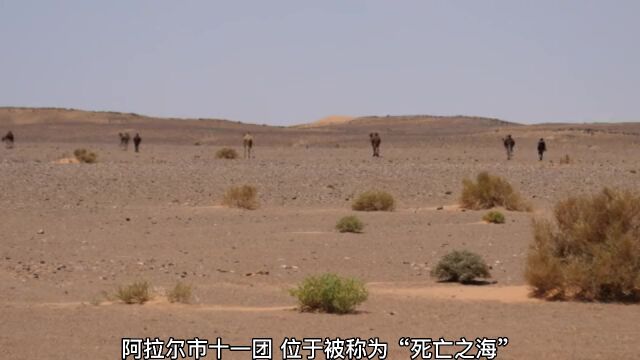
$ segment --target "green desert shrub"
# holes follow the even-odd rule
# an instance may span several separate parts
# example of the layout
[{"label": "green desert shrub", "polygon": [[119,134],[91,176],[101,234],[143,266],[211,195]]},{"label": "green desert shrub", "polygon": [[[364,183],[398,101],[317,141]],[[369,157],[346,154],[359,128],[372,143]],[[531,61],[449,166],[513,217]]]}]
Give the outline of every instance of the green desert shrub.
[{"label": "green desert shrub", "polygon": [[351,278],[343,278],[331,273],[318,276],[314,276],[308,277],[300,284],[295,288],[290,290],[290,294],[297,298],[301,311],[318,311],[322,312],[343,314],[353,312],[358,305],[365,301],[368,297],[368,292],[363,282],[359,280]]},{"label": "green desert shrub", "polygon": [[448,281],[459,282],[464,284],[473,282],[476,278],[490,278],[489,268],[480,255],[464,250],[462,251],[453,251],[444,256],[438,263],[436,267],[431,272],[431,276],[436,278],[441,281]]},{"label": "green desert shrub", "polygon": [[355,216],[346,216],[341,218],[336,225],[337,230],[342,233],[348,232],[353,233],[358,233],[362,232],[364,225],[360,219]]},{"label": "green desert shrub", "polygon": [[77,160],[82,163],[95,163],[97,160],[97,155],[93,152],[87,150],[83,148],[82,148],[74,150],[74,155]]},{"label": "green desert shrub", "polygon": [[372,191],[367,191],[359,195],[354,201],[352,205],[352,209],[358,211],[393,211],[395,207],[395,202],[393,196],[388,193],[383,191],[371,190]]},{"label": "green desert shrub", "polygon": [[254,186],[248,185],[244,185],[240,186],[234,186],[228,189],[224,195],[223,200],[223,204],[227,206],[251,210],[257,209],[258,205],[257,196],[257,190]]},{"label": "green desert shrub", "polygon": [[531,208],[512,187],[506,180],[500,177],[491,175],[486,172],[482,172],[477,175],[476,182],[468,179],[463,180],[463,189],[460,201],[463,208],[475,210],[483,209],[487,209],[498,206],[502,206],[508,210],[517,211],[530,211]]},{"label": "green desert shrub", "polygon": [[172,303],[188,303],[191,301],[192,293],[192,287],[182,282],[179,282],[168,292],[167,297],[168,301]]},{"label": "green desert shrub", "polygon": [[490,223],[497,224],[504,224],[505,222],[505,217],[501,212],[497,211],[490,211],[483,216],[483,220]]},{"label": "green desert shrub", "polygon": [[221,159],[234,159],[238,158],[238,154],[234,149],[230,148],[220,148],[216,153],[216,158]]},{"label": "green desert shrub", "polygon": [[115,295],[116,299],[120,300],[127,304],[143,304],[151,299],[151,295],[150,286],[148,282],[144,281],[139,281],[126,286],[119,287]]},{"label": "green desert shrub", "polygon": [[534,289],[534,295],[549,299],[596,301],[640,301],[640,196],[627,191],[617,191],[604,188],[602,192],[589,196],[571,197],[556,204],[554,211],[555,221],[540,219],[533,221],[534,242],[529,251],[525,271],[525,279]]}]

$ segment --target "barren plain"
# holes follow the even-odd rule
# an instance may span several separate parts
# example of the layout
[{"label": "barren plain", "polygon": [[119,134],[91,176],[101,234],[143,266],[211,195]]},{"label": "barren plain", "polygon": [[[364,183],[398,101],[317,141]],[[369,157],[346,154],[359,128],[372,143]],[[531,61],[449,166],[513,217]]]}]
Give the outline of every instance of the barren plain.
[{"label": "barren plain", "polygon": [[[492,119],[465,117],[368,117],[316,126],[276,127],[217,120],[155,119],[133,114],[81,112],[73,110],[0,108],[0,134],[12,129],[17,139],[14,149],[0,149],[0,345],[3,359],[118,359],[122,337],[203,338],[247,346],[255,336],[274,338],[276,359],[284,337],[377,337],[389,343],[389,360],[409,359],[409,349],[398,346],[399,337],[458,339],[484,337],[509,337],[509,345],[500,349],[497,359],[632,359],[638,355],[640,309],[635,305],[543,301],[529,297],[523,273],[527,249],[532,241],[531,218],[550,216],[555,202],[574,194],[597,192],[604,187],[636,190],[640,175],[640,124],[558,124],[520,125]],[[287,290],[307,276],[327,272],[360,278],[366,282],[371,295],[355,315],[300,313]],[[506,212],[506,225],[492,225],[482,222],[483,211],[462,210],[457,206],[463,180],[485,171],[507,178],[534,207],[533,213]],[[491,267],[492,284],[475,286],[435,282],[428,274],[440,257],[454,249],[469,249],[482,255]],[[340,234],[333,228],[340,217],[354,213],[349,206],[356,195],[371,188],[389,191],[397,201],[396,211],[357,213],[366,225],[363,234]],[[157,296],[145,305],[126,305],[106,300],[103,295],[137,279],[151,282]],[[222,194],[230,185],[256,185],[261,206],[254,212],[221,207]],[[255,138],[254,159],[216,160],[215,150],[231,145],[242,155],[241,136],[249,130]],[[179,280],[194,286],[192,304],[169,304],[162,294]],[[140,153],[118,147],[118,131],[139,132],[143,139]],[[97,164],[65,163],[76,148],[87,148],[99,155]],[[367,135],[376,130],[382,137],[382,158],[372,158]],[[507,160],[500,140],[508,133],[516,139],[515,159]],[[549,149],[544,161],[538,161],[535,144],[543,136]],[[223,359],[249,359],[251,354],[226,352]],[[567,154],[571,160],[567,165],[558,161]]]}]

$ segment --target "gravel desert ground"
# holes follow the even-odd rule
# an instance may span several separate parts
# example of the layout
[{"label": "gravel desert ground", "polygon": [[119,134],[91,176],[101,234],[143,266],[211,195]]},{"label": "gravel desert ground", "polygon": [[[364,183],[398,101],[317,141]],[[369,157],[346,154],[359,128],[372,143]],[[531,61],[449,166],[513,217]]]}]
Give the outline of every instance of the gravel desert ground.
[{"label": "gravel desert ground", "polygon": [[[234,345],[249,345],[252,338],[274,338],[274,358],[282,358],[278,347],[285,337],[377,338],[389,343],[389,360],[410,359],[410,350],[397,344],[400,337],[460,339],[509,337],[509,345],[500,348],[497,359],[633,359],[638,352],[640,313],[637,305],[543,301],[530,297],[523,275],[525,257],[532,238],[531,219],[550,216],[554,203],[571,195],[596,192],[605,187],[636,190],[640,175],[640,123],[520,125],[492,119],[465,117],[373,117],[300,127],[275,127],[218,120],[156,119],[130,114],[81,112],[73,110],[0,108],[0,133],[11,129],[16,135],[15,149],[0,149],[0,345],[3,359],[115,359],[121,355],[121,338],[159,337],[221,339]],[[366,282],[371,295],[355,315],[300,313],[287,290],[307,276],[327,272],[356,277]],[[485,171],[507,178],[534,207],[533,213],[505,211],[506,225],[490,225],[481,221],[485,211],[461,210],[458,205],[463,180]],[[469,249],[482,255],[491,267],[491,283],[469,286],[437,282],[428,274],[440,257],[453,249]],[[357,213],[366,225],[363,234],[340,234],[333,228],[340,217],[354,213],[349,206],[356,195],[371,188],[390,192],[398,202],[396,211]],[[134,280],[147,280],[155,290],[155,299],[143,305],[122,305],[103,296]],[[222,195],[228,186],[250,184],[257,187],[260,207],[250,212],[221,206]],[[216,160],[215,150],[230,145],[242,154],[241,141],[245,131],[251,131],[256,142],[254,159]],[[191,304],[169,304],[163,294],[180,280],[193,286],[194,298]],[[143,139],[140,153],[119,149],[117,133],[122,131],[139,132]],[[67,163],[75,148],[87,148],[99,155],[97,164]],[[382,135],[382,158],[372,158],[367,135],[374,130]],[[500,138],[511,133],[516,141],[515,158],[507,162]],[[535,146],[540,137],[546,138],[549,150],[544,161],[538,161]],[[225,352],[224,359],[249,359],[249,353]],[[559,162],[566,154],[572,160],[567,165]]]}]

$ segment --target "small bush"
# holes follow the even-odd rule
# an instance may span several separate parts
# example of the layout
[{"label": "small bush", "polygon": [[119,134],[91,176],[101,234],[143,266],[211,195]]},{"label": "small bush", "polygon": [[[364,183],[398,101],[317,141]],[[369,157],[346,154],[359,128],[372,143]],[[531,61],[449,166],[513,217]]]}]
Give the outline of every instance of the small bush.
[{"label": "small bush", "polygon": [[566,156],[561,157],[559,161],[560,164],[570,164],[572,161],[569,155],[564,155]]},{"label": "small bush", "polygon": [[460,201],[463,208],[476,210],[483,209],[488,209],[497,206],[504,206],[507,210],[518,211],[531,211],[530,205],[525,202],[506,180],[500,177],[491,175],[486,172],[482,172],[478,175],[475,183],[471,180],[467,179],[463,180],[463,189]]},{"label": "small bush", "polygon": [[149,282],[143,281],[141,282],[135,282],[131,284],[124,287],[119,287],[115,295],[116,298],[122,301],[127,304],[143,304],[151,299],[150,287]]},{"label": "small bush", "polygon": [[97,160],[97,156],[96,154],[85,149],[81,148],[82,149],[77,149],[74,151],[74,155],[77,160],[82,163],[95,163]]},{"label": "small bush", "polygon": [[597,301],[640,301],[640,196],[627,192],[604,189],[601,193],[591,196],[572,197],[558,203],[554,210],[555,222],[547,220],[533,220],[534,242],[529,251],[525,271],[525,277],[528,283],[533,286],[535,295],[549,299]]},{"label": "small bush", "polygon": [[216,153],[216,158],[221,159],[234,159],[238,158],[238,154],[234,149],[230,148],[221,148],[223,149],[219,149]]},{"label": "small bush", "polygon": [[254,186],[246,185],[240,186],[235,186],[228,189],[225,194],[223,200],[223,204],[232,207],[241,208],[250,210],[254,210],[258,207],[257,196],[257,190]]},{"label": "small bush", "polygon": [[358,211],[393,211],[395,207],[395,202],[393,197],[388,193],[383,191],[379,191],[371,190],[373,191],[368,191],[361,194],[354,201],[352,205],[352,209]]},{"label": "small bush", "polygon": [[354,233],[358,233],[362,232],[364,225],[361,220],[360,220],[355,216],[346,216],[339,220],[337,224],[336,223],[336,228],[339,232],[343,233],[347,232]]},{"label": "small bush", "polygon": [[490,278],[489,268],[480,255],[464,250],[462,251],[454,251],[446,255],[440,260],[435,268],[431,272],[431,276],[437,278],[441,281],[448,281],[459,282],[464,284],[473,282],[477,278]]},{"label": "small bush", "polygon": [[188,285],[181,282],[178,282],[172,290],[167,294],[167,298],[169,302],[174,303],[178,302],[179,303],[189,303],[191,299],[192,295],[192,286]]},{"label": "small bush", "polygon": [[297,298],[301,311],[317,311],[342,314],[353,312],[356,306],[365,301],[368,297],[368,292],[363,282],[350,278],[342,278],[334,274],[324,274],[316,277],[312,276],[305,279],[297,288],[290,290],[290,294]]},{"label": "small bush", "polygon": [[497,224],[504,224],[505,222],[505,217],[501,212],[497,211],[491,211],[484,215],[483,220],[490,223]]}]

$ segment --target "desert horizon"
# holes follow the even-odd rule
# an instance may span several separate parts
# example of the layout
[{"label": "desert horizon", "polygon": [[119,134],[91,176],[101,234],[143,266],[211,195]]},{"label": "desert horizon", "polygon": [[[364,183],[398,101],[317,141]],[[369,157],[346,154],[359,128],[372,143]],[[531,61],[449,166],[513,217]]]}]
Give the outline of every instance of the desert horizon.
[{"label": "desert horizon", "polygon": [[78,121],[81,114],[92,115],[113,115],[117,116],[158,120],[210,121],[226,121],[245,125],[266,126],[281,128],[308,128],[339,125],[347,124],[355,120],[360,121],[367,119],[385,120],[410,118],[417,119],[475,119],[494,120],[499,122],[525,126],[548,125],[600,125],[633,124],[640,121],[630,120],[597,120],[569,121],[561,119],[554,121],[523,122],[511,119],[507,120],[486,116],[455,114],[440,114],[436,115],[430,114],[425,114],[345,115],[332,114],[317,118],[298,121],[291,125],[279,124],[268,124],[259,120],[247,121],[217,117],[191,117],[155,116],[142,113],[113,110],[98,110],[61,107],[39,106],[14,106],[4,105],[0,107],[0,112],[39,112],[38,120],[31,119],[27,116],[17,116],[13,118],[4,114],[3,118],[7,121],[29,122],[40,121],[45,121],[44,114],[51,112],[62,112],[66,115],[59,115],[57,121]]}]

